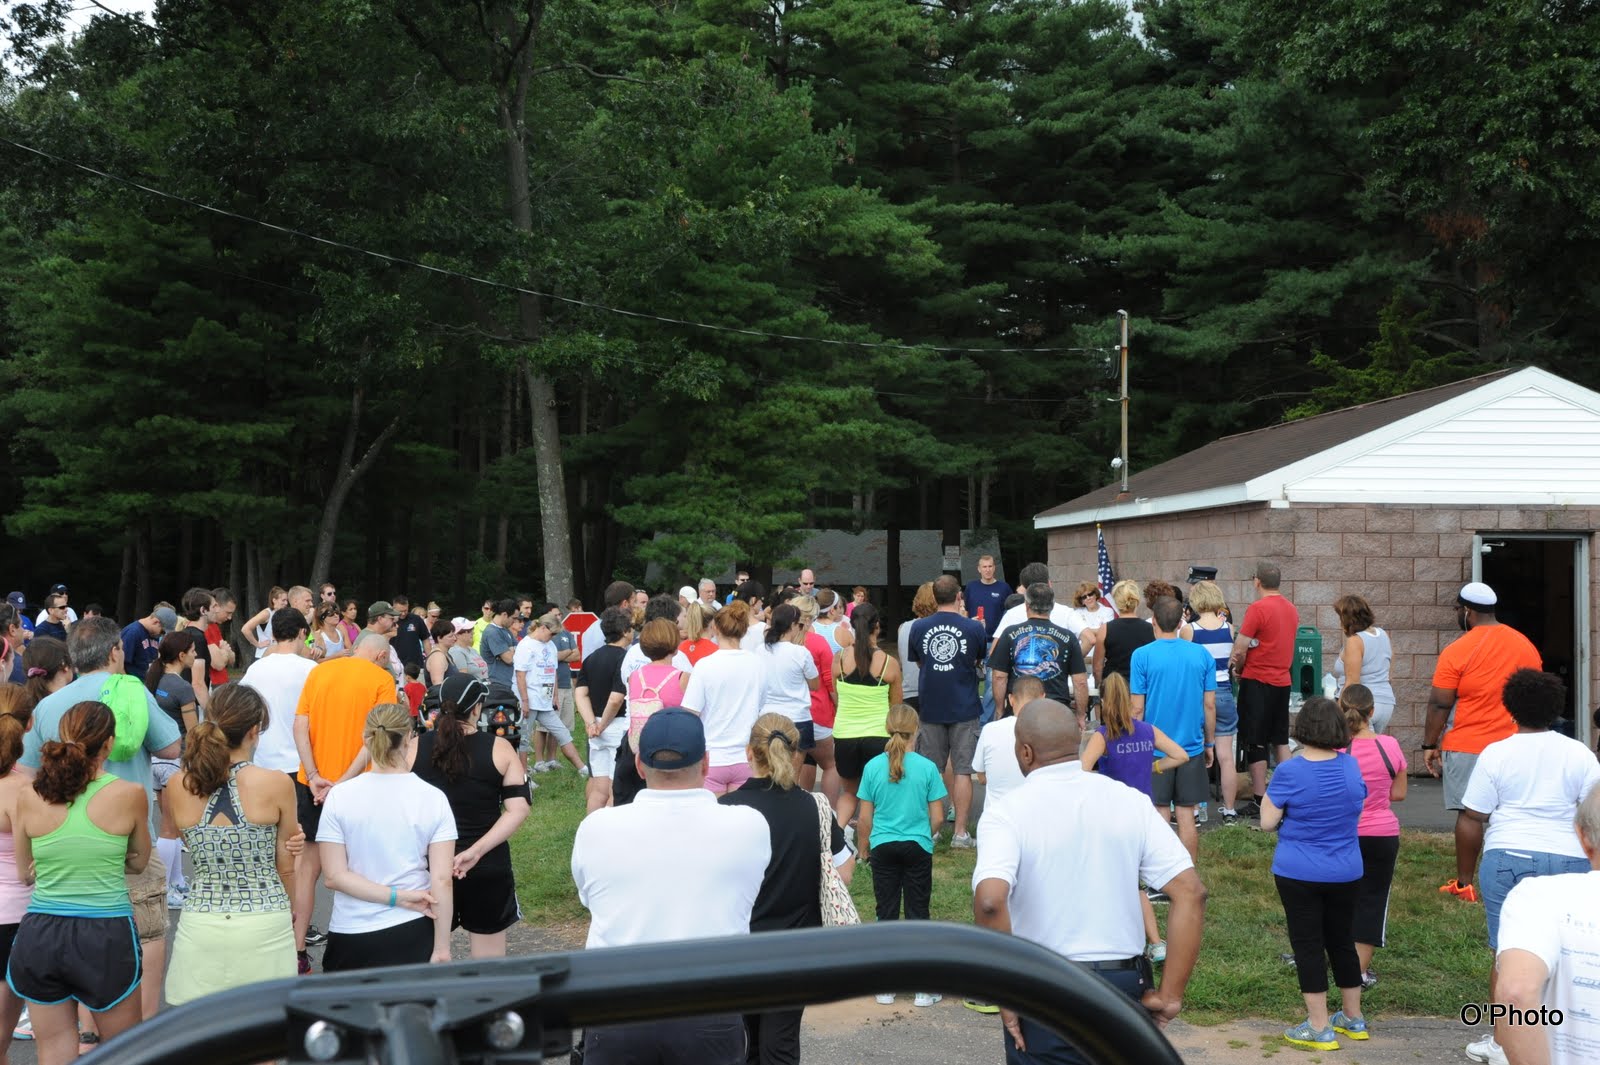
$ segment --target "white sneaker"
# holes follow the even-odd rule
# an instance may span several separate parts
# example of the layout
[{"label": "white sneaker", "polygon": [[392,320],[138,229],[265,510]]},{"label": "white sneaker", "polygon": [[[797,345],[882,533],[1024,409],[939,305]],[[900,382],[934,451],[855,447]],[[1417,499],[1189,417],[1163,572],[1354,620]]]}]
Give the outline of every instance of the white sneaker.
[{"label": "white sneaker", "polygon": [[1508,1065],[1508,1059],[1504,1051],[1495,1040],[1492,1034],[1484,1038],[1470,1044],[1465,1049],[1466,1056],[1475,1061],[1487,1063],[1491,1065]]},{"label": "white sneaker", "polygon": [[895,995],[892,993],[880,993],[875,996],[877,1004],[888,1005],[895,1003]]},{"label": "white sneaker", "polygon": [[166,892],[167,906],[169,910],[180,910],[184,907],[185,898],[184,894],[174,890]]},{"label": "white sneaker", "polygon": [[591,775],[590,767],[586,764],[580,768],[579,773],[581,779],[589,779]]},{"label": "white sneaker", "polygon": [[920,992],[915,994],[914,999],[914,1005],[917,1007],[930,1007],[942,1000],[942,995],[937,993],[926,993]]},{"label": "white sneaker", "polygon": [[534,772],[541,773],[548,772],[555,768],[555,764],[548,761],[535,761],[531,767]]}]

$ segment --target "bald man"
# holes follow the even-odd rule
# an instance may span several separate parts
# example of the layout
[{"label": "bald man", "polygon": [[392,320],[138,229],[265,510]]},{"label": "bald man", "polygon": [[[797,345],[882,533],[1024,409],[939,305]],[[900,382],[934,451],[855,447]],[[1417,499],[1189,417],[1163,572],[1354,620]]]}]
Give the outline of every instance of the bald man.
[{"label": "bald man", "polygon": [[[1187,851],[1142,794],[1110,778],[1083,771],[1077,759],[1080,736],[1073,711],[1058,701],[1038,699],[1026,705],[1017,718],[1015,752],[1025,782],[986,810],[973,879],[975,920],[979,925],[1033,941],[1082,964],[1145,1007],[1160,1026],[1177,1015],[1201,944],[1206,893]],[[1087,1060],[1052,1031],[1002,1009],[1007,1065],[1076,1065]],[[1140,883],[1159,888],[1171,897],[1167,938],[1168,952],[1159,987],[1145,954]],[[1078,900],[1072,908],[1061,907],[1060,898]]]}]

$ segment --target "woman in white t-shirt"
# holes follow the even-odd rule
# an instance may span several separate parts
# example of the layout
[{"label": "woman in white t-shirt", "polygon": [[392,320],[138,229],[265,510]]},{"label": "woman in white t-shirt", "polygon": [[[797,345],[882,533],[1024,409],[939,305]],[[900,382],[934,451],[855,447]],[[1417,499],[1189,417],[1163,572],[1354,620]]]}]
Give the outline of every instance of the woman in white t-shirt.
[{"label": "woman in white t-shirt", "polygon": [[752,775],[745,749],[765,697],[766,684],[762,650],[752,651],[742,649],[741,640],[747,635],[751,621],[750,605],[742,600],[736,600],[718,612],[711,621],[720,648],[697,665],[684,692],[682,706],[701,716],[709,762],[704,786],[718,796],[738,788]]},{"label": "woman in white t-shirt", "polygon": [[408,770],[417,738],[408,708],[394,703],[375,706],[366,717],[364,739],[373,770],[335,786],[325,799],[317,836],[325,882],[335,894],[323,964],[325,972],[450,960],[456,821],[445,794]]},{"label": "woman in white t-shirt", "polygon": [[772,610],[760,655],[764,673],[764,689],[762,712],[782,714],[795,724],[800,737],[800,752],[811,751],[816,745],[811,709],[811,692],[820,686],[820,672],[814,658],[805,646],[805,628],[798,609],[793,604],[785,603]]},{"label": "woman in white t-shirt", "polygon": [[[1600,780],[1600,765],[1584,743],[1549,730],[1565,706],[1566,687],[1555,674],[1524,668],[1513,673],[1504,686],[1501,699],[1517,725],[1516,734],[1488,745],[1479,756],[1463,797],[1463,820],[1483,832],[1483,854],[1479,877],[1491,951],[1497,950],[1501,909],[1510,890],[1526,878],[1590,870],[1574,826],[1577,808]],[[1496,1060],[1498,1047],[1492,1035],[1468,1046],[1468,1055],[1480,1061]]]}]

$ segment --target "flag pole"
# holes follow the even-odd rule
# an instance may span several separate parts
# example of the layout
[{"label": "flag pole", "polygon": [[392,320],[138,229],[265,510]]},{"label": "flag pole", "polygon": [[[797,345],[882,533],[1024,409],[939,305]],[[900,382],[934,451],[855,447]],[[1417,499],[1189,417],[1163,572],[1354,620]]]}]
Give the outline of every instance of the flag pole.
[{"label": "flag pole", "polygon": [[1120,368],[1121,380],[1120,395],[1121,417],[1120,451],[1122,480],[1121,491],[1125,495],[1129,490],[1128,434],[1129,430],[1129,398],[1128,379],[1129,357],[1129,315],[1125,310],[1118,310],[1120,322]]}]

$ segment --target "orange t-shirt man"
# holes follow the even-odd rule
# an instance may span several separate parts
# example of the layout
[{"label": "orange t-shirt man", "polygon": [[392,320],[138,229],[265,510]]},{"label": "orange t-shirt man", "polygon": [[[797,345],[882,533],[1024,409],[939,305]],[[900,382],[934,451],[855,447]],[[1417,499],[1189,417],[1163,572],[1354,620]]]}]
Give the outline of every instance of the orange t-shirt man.
[{"label": "orange t-shirt man", "polygon": [[[310,744],[317,774],[326,780],[336,781],[347,771],[362,749],[365,718],[374,706],[398,701],[395,680],[390,672],[357,654],[321,662],[308,674],[297,705],[296,716],[308,718]],[[311,783],[307,769],[303,764],[298,775],[299,782],[309,787]]]},{"label": "orange t-shirt man", "polygon": [[1503,623],[1476,626],[1446,647],[1440,654],[1432,680],[1433,688],[1457,692],[1453,725],[1442,736],[1439,747],[1445,751],[1479,755],[1487,745],[1513,735],[1517,727],[1502,702],[1501,693],[1507,679],[1518,669],[1542,669],[1541,654],[1523,634]]}]

